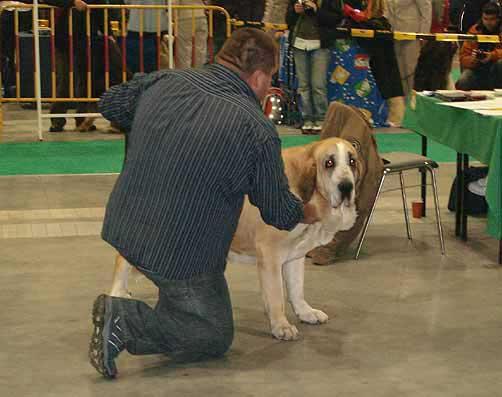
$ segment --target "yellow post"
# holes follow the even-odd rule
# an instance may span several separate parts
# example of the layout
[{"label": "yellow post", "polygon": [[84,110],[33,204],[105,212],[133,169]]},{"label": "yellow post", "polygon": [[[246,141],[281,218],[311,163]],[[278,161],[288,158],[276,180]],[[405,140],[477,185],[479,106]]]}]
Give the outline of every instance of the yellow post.
[{"label": "yellow post", "polygon": [[122,81],[125,82],[127,81],[127,68],[126,63],[124,63],[125,52],[126,50],[125,42],[127,34],[126,12],[126,11],[123,7],[121,10],[121,27],[122,43],[121,41],[122,49],[122,66],[123,64],[122,73]]},{"label": "yellow post", "polygon": [[[3,112],[2,108],[3,104],[1,100],[0,101],[0,142],[4,141],[3,140]],[[0,90],[1,88],[1,81],[0,83]]]}]

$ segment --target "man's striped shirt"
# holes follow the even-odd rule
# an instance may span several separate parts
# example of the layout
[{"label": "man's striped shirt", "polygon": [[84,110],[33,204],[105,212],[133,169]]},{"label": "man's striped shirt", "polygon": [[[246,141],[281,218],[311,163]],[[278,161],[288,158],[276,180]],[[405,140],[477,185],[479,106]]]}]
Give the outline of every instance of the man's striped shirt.
[{"label": "man's striped shirt", "polygon": [[258,207],[265,222],[280,229],[291,230],[303,217],[303,206],[300,200],[290,192],[282,163],[280,141],[275,126],[263,114],[259,101],[249,86],[236,73],[221,65],[211,65],[204,68],[159,72],[140,76],[127,83],[114,87],[102,96],[99,107],[103,116],[127,130],[127,153],[123,169],[111,193],[105,215],[102,237],[114,247],[128,260],[142,270],[170,279],[186,279],[203,273],[224,271],[228,252],[241,212],[245,195]]}]

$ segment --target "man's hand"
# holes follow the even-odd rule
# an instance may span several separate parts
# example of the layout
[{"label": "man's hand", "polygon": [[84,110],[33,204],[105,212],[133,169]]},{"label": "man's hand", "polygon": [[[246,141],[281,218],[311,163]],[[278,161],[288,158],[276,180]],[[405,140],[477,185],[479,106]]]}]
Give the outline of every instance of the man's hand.
[{"label": "man's hand", "polygon": [[489,52],[485,52],[478,49],[474,50],[473,49],[472,55],[478,64],[480,63],[485,64],[489,62],[490,60],[490,54]]},{"label": "man's hand", "polygon": [[316,13],[318,8],[316,3],[310,0],[306,0],[305,3],[306,6],[310,8]]},{"label": "man's hand", "polygon": [[480,62],[484,64],[489,63],[491,59],[490,52],[482,52],[482,57],[480,58]]},{"label": "man's hand", "polygon": [[87,3],[81,0],[74,0],[74,7],[79,11],[85,11],[87,8]]},{"label": "man's hand", "polygon": [[304,13],[304,9],[303,4],[298,3],[300,2],[295,2],[294,6],[294,10],[297,14],[301,14]]},{"label": "man's hand", "polygon": [[312,224],[320,221],[316,206],[312,204],[308,203],[304,204],[304,217],[302,221],[299,222],[301,223],[308,224]]}]

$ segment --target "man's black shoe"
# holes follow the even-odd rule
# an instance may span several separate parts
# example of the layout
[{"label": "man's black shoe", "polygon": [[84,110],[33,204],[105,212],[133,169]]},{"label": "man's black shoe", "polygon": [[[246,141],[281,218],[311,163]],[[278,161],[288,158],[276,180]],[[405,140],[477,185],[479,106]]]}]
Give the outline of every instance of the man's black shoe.
[{"label": "man's black shoe", "polygon": [[98,372],[106,378],[115,378],[117,374],[117,369],[115,363],[115,359],[126,346],[122,339],[122,330],[119,324],[120,316],[113,316],[112,309],[112,298],[103,294],[97,297],[94,303],[92,312],[94,329],[89,349],[89,356],[90,362]]},{"label": "man's black shoe", "polygon": [[65,127],[57,126],[52,126],[49,128],[49,132],[63,132],[64,128]]}]

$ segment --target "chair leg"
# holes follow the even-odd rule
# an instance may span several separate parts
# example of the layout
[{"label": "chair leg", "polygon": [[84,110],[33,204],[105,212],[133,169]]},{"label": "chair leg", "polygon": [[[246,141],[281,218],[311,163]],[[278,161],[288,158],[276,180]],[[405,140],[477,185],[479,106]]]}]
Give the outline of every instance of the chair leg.
[{"label": "chair leg", "polygon": [[385,180],[386,174],[385,170],[381,178],[380,184],[375,197],[371,210],[367,218],[362,231],[360,239],[357,246],[356,253],[354,259],[358,259],[361,249],[364,240],[370,223],[374,213],[376,205],[382,189]]},{"label": "chair leg", "polygon": [[436,181],[435,170],[431,167],[427,167],[431,175],[434,198],[437,224],[438,233],[440,241],[441,253],[443,255],[445,255],[445,248],[443,232],[440,214],[439,203],[437,191],[437,185]]},{"label": "chair leg", "polygon": [[403,172],[399,172],[400,181],[401,187],[402,199],[403,203],[403,207],[405,219],[407,235],[409,240],[413,240],[412,239],[410,224],[407,203],[403,174]]}]

